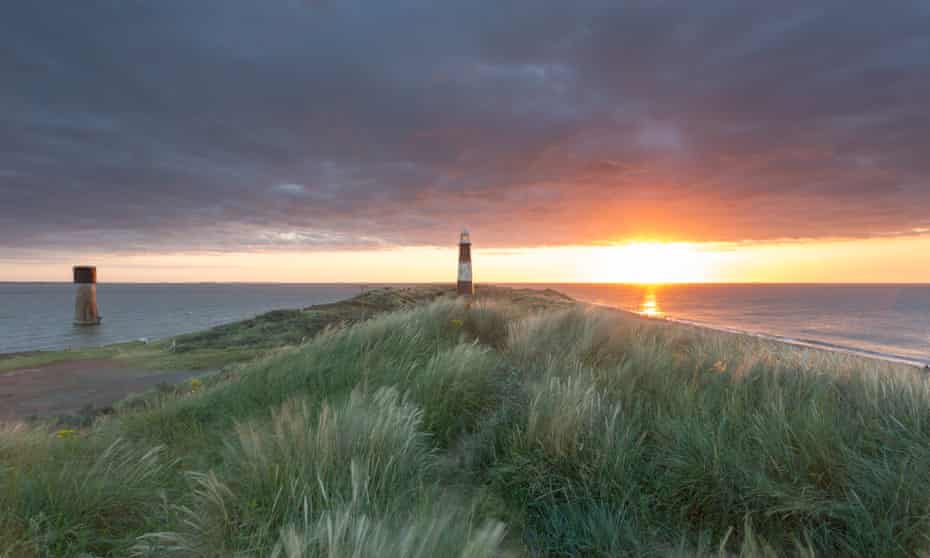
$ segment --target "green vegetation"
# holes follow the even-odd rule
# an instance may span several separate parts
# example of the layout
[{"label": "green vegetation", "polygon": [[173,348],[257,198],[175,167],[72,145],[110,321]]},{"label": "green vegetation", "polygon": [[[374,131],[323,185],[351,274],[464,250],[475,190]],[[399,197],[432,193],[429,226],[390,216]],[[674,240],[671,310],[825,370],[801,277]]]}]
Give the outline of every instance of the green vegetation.
[{"label": "green vegetation", "polygon": [[[301,310],[276,310],[245,320],[149,343],[136,341],[100,347],[19,353],[0,355],[0,373],[49,365],[59,362],[98,359],[114,360],[136,368],[197,370],[216,369],[232,363],[248,361],[269,353],[279,347],[298,344],[309,339],[327,327],[354,323],[382,313],[453,295],[454,288],[436,286],[400,289],[386,288],[373,289],[345,301],[312,306]],[[515,291],[509,295],[521,302],[538,305],[545,304],[549,298],[561,296],[552,292]],[[493,294],[497,287],[485,287]]]},{"label": "green vegetation", "polygon": [[[369,320],[340,320],[309,339],[267,322],[266,334],[298,344],[284,348],[270,340],[262,357],[213,376],[125,404],[87,429],[57,432],[37,426],[8,425],[0,430],[0,556],[359,556],[926,556],[930,529],[930,395],[925,378],[915,369],[636,318],[619,312],[585,309],[555,294],[490,289],[472,306],[443,296],[430,303],[409,302],[393,312],[373,311]],[[184,343],[216,343],[217,330],[185,339]],[[247,328],[235,329],[237,338],[250,339]]]}]

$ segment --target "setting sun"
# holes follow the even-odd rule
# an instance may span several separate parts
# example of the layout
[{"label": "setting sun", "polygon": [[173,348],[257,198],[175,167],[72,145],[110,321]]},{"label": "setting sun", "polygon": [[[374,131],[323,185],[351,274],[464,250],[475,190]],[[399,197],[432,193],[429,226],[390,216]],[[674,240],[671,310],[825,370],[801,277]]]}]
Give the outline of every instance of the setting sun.
[{"label": "setting sun", "polygon": [[684,243],[638,242],[612,248],[608,251],[609,259],[600,265],[600,270],[594,273],[596,281],[607,282],[649,284],[666,283],[701,282],[707,280],[708,255],[702,252],[694,244]]}]

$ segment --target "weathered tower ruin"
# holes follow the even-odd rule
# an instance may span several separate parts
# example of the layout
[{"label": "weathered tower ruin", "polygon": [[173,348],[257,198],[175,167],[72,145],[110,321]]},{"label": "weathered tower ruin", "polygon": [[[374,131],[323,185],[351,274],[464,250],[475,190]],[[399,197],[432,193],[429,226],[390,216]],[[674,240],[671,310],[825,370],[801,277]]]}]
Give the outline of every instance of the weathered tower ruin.
[{"label": "weathered tower ruin", "polygon": [[76,287],[76,291],[74,321],[75,325],[98,325],[101,320],[98,310],[96,295],[96,267],[90,266],[75,266],[73,269],[73,276]]}]

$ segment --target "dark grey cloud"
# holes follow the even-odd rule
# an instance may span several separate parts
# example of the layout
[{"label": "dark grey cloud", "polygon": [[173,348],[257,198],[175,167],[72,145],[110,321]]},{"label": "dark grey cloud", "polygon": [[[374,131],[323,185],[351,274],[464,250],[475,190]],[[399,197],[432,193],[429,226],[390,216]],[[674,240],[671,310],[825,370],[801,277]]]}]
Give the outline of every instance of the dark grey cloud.
[{"label": "dark grey cloud", "polygon": [[0,31],[0,252],[72,247],[123,250],[322,248],[445,243],[465,223],[484,243],[499,247],[610,241],[632,235],[704,240],[752,240],[903,234],[930,225],[930,2],[804,2],[569,2],[539,1],[438,3],[423,1],[221,1],[89,0],[81,2],[21,2],[1,9]]}]

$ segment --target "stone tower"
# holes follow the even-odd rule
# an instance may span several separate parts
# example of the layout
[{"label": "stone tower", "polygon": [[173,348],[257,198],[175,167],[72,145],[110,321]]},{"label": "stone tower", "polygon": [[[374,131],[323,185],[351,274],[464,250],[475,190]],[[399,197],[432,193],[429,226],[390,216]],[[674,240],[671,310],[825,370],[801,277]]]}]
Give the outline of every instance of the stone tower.
[{"label": "stone tower", "polygon": [[74,321],[75,325],[98,325],[101,320],[98,310],[96,295],[96,267],[90,266],[75,266],[73,269],[73,276],[76,287]]}]

